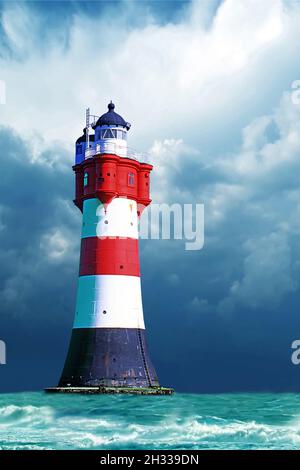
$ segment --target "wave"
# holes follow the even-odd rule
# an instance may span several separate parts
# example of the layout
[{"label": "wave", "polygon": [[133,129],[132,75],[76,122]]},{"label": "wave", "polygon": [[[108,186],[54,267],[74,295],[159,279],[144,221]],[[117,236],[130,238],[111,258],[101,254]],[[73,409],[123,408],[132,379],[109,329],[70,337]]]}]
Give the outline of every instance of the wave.
[{"label": "wave", "polygon": [[[169,401],[164,415],[162,409],[165,404],[159,401],[146,402],[129,400],[113,401],[101,399],[89,401],[79,400],[65,401],[58,398],[47,401],[42,395],[35,396],[29,405],[11,403],[0,407],[0,449],[161,449],[300,449],[300,415],[282,422],[258,419],[241,419],[223,418],[224,412],[219,415],[200,414],[195,412],[197,406],[187,411],[184,408],[184,400],[180,397],[179,403]],[[252,412],[253,417],[257,413],[254,408]],[[13,395],[8,399],[13,402]],[[247,417],[251,414],[248,408]],[[147,410],[145,403],[150,405]]]},{"label": "wave", "polygon": [[147,446],[150,442],[154,442],[157,448],[218,448],[222,449],[247,448],[277,448],[281,447],[300,448],[300,442],[299,429],[292,426],[275,426],[258,423],[254,421],[248,422],[229,422],[225,419],[221,424],[219,418],[215,417],[210,423],[197,420],[191,420],[179,423],[170,423],[166,425],[154,427],[136,426],[129,426],[128,431],[136,431],[138,436],[137,441],[139,444]]},{"label": "wave", "polygon": [[0,408],[0,427],[5,426],[20,424],[24,424],[28,423],[29,425],[44,424],[48,424],[53,421],[54,415],[54,411],[49,407],[39,407],[28,405],[29,406],[24,406],[8,405],[8,406]]}]

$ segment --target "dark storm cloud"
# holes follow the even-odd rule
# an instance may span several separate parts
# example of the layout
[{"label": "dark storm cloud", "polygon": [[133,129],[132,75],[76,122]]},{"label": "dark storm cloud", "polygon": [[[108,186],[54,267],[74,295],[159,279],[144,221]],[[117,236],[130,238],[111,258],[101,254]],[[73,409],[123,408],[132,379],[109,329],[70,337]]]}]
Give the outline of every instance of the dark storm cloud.
[{"label": "dark storm cloud", "polygon": [[[287,311],[282,312],[286,304],[277,305],[272,315],[265,313],[266,305],[260,304],[255,310],[239,299],[238,309],[230,312],[229,316],[218,313],[218,304],[227,296],[234,279],[241,283],[244,275],[243,263],[246,248],[240,245],[242,212],[238,206],[218,229],[218,240],[207,241],[207,247],[199,252],[185,252],[183,242],[145,240],[142,245],[143,288],[146,320],[149,331],[149,343],[158,369],[165,383],[174,385],[179,390],[215,391],[245,389],[267,389],[296,388],[297,368],[291,367],[289,362],[290,344],[300,324],[294,308],[299,300],[299,293],[294,292]],[[8,345],[8,365],[1,369],[2,390],[37,388],[56,383],[63,361],[73,317],[78,256],[80,214],[70,203],[73,193],[73,176],[64,149],[53,148],[41,154],[34,160],[29,145],[11,130],[1,128],[0,144],[3,149],[1,159],[5,164],[1,179],[1,229],[0,233],[1,287],[1,335]],[[188,189],[190,165],[182,166],[180,189]],[[223,179],[218,172],[201,182],[204,187]],[[274,251],[270,260],[278,258],[282,244],[280,239],[274,241]],[[258,255],[261,259],[270,244],[267,239]],[[279,271],[271,271],[272,275],[285,275],[279,260]],[[267,282],[268,273],[262,271],[261,283]],[[260,268],[255,259],[248,269]],[[278,367],[285,373],[278,380]],[[247,298],[248,292],[244,287],[241,292]],[[176,173],[175,169],[170,175],[171,181]],[[271,288],[275,279],[269,279]]]},{"label": "dark storm cloud", "polygon": [[[68,166],[64,162],[67,153],[61,148],[51,149],[50,153],[54,156],[59,152],[62,163],[50,162],[46,151],[40,153],[35,161],[29,144],[19,137],[12,129],[0,128],[1,160],[5,167],[1,180],[1,206],[4,210],[2,236],[6,236],[7,232],[17,225],[19,242],[23,244],[29,243],[29,235],[37,238],[52,225],[61,221],[59,211],[56,210],[57,201],[61,198],[66,199],[70,196],[71,182],[71,177]],[[43,217],[43,213],[47,214],[51,211],[51,217]],[[18,210],[18,214],[14,214],[14,209]],[[30,235],[30,227],[34,228]],[[11,238],[7,235],[8,243]]]},{"label": "dark storm cloud", "polygon": [[[49,165],[49,157],[42,153],[37,161],[32,161],[33,155],[27,143],[10,129],[0,128],[1,161],[5,168],[1,174],[0,197],[0,263],[1,267],[0,276],[0,336],[7,342],[8,356],[8,365],[0,371],[4,377],[1,383],[3,390],[16,386],[15,377],[26,370],[25,387],[30,387],[31,380],[35,383],[36,374],[43,380],[43,373],[47,376],[47,369],[42,366],[43,361],[52,360],[61,341],[65,346],[66,336],[63,343],[61,338],[66,324],[70,327],[72,316],[71,311],[74,301],[78,251],[79,227],[79,218],[71,204],[73,188],[72,171],[65,165],[53,163]],[[66,156],[64,150],[58,148],[48,150],[53,157],[58,153],[62,162]],[[41,350],[43,357],[41,361]]]},{"label": "dark storm cloud", "polygon": [[[205,228],[206,240],[203,250],[198,252],[185,252],[182,242],[143,241],[144,261],[145,303],[150,326],[155,332],[151,338],[159,366],[169,381],[175,380],[178,388],[199,389],[207,391],[228,390],[270,390],[299,389],[299,371],[290,362],[290,346],[293,338],[299,336],[300,320],[297,314],[299,299],[299,256],[300,252],[299,233],[299,200],[300,168],[299,109],[292,104],[290,96],[286,94],[273,117],[277,121],[276,132],[270,130],[271,117],[254,120],[245,130],[241,146],[235,153],[211,159],[207,173],[200,154],[192,154],[181,145],[177,147],[179,154],[171,159],[162,145],[158,180],[154,184],[155,191],[163,201],[205,203]],[[168,335],[171,330],[172,348]]]}]

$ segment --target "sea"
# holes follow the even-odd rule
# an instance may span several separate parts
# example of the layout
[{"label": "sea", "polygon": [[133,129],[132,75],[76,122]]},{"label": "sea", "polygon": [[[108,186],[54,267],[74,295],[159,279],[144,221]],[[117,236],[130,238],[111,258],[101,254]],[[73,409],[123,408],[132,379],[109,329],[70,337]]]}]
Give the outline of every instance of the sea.
[{"label": "sea", "polygon": [[27,392],[23,393],[0,394],[0,449],[26,450],[35,449],[100,449],[107,450],[120,449],[124,450],[143,449],[149,450],[228,449],[300,449],[300,394],[183,394],[177,393],[172,396],[58,395],[51,395],[40,392]]}]

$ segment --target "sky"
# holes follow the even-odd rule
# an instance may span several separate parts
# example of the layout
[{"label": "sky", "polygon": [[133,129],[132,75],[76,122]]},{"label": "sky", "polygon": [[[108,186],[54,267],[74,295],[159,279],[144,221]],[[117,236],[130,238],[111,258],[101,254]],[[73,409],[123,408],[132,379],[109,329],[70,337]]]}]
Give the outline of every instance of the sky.
[{"label": "sky", "polygon": [[300,367],[291,363],[291,343],[300,337],[299,305],[300,301],[300,105],[295,98],[294,81],[300,79],[299,45],[300,25],[300,2],[291,0],[255,0],[141,1],[0,2],[0,78],[6,87],[5,102],[0,105],[0,337],[7,345],[7,365],[0,365],[0,392],[39,389],[57,384],[64,362],[73,321],[78,270],[81,215],[72,202],[74,195],[74,141],[81,135],[87,106],[97,115],[104,113],[111,98],[118,112],[131,123],[129,145],[152,155],[152,200],[156,203],[205,204],[205,242],[202,251],[185,251],[183,240],[141,240],[141,261],[144,310],[149,348],[162,385],[172,386],[180,392],[209,393],[239,391],[300,391]]}]

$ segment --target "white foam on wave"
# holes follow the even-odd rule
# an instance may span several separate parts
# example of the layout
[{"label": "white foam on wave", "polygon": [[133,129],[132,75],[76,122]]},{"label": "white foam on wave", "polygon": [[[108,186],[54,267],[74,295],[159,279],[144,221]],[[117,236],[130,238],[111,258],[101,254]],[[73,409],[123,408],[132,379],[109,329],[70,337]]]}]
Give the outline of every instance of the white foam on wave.
[{"label": "white foam on wave", "polygon": [[0,408],[0,428],[18,424],[26,424],[30,425],[43,424],[48,425],[53,421],[54,417],[54,410],[50,407],[38,407],[30,405],[24,406],[8,405],[8,406]]},{"label": "white foam on wave", "polygon": [[101,418],[96,416],[60,415],[54,408],[46,406],[23,406],[10,405],[0,408],[0,448],[22,449],[39,448],[68,448],[101,449],[134,447],[141,448],[225,448],[278,448],[300,448],[300,419],[296,418],[285,425],[275,425],[250,421],[228,420],[212,416],[196,416],[192,418],[182,419],[175,416],[169,417],[165,421],[139,423],[128,420],[119,420],[117,416]]},{"label": "white foam on wave", "polygon": [[274,443],[284,447],[286,444],[291,443],[293,447],[300,447],[300,437],[297,430],[292,426],[277,426],[259,423],[252,421],[249,422],[237,421],[230,422],[219,418],[214,418],[215,422],[209,422],[194,420],[189,420],[182,422],[169,422],[159,426],[154,426],[132,425],[128,427],[128,431],[135,431],[138,436],[136,442],[141,445],[153,443],[158,447],[163,445],[178,448],[190,445],[196,448],[202,444],[211,447],[229,448],[231,443],[234,448],[239,442],[248,445],[254,444],[258,447],[267,448]]},{"label": "white foam on wave", "polygon": [[85,433],[79,436],[78,437],[78,445],[80,448],[84,448],[88,449],[94,447],[92,448],[107,447],[105,448],[113,447],[117,444],[126,443],[132,443],[137,442],[138,438],[138,433],[123,433],[119,432],[121,433],[116,433],[110,436],[105,436],[107,437],[91,434],[93,433]]}]

